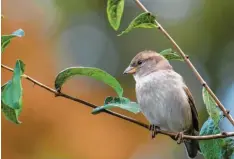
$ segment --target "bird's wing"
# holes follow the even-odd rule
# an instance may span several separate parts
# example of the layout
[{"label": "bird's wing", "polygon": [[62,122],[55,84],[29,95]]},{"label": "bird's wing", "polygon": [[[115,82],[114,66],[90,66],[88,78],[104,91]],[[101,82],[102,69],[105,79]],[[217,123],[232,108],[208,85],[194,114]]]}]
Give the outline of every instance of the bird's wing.
[{"label": "bird's wing", "polygon": [[192,114],[192,120],[193,126],[195,130],[199,131],[198,115],[195,105],[194,100],[191,93],[187,87],[184,87],[184,90],[188,98],[188,101],[190,105]]}]

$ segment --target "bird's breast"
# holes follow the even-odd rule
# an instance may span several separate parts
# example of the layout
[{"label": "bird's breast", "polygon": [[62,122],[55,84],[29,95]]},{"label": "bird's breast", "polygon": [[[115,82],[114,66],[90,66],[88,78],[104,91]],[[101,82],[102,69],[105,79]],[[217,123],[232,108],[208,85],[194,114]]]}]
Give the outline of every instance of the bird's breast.
[{"label": "bird's breast", "polygon": [[150,122],[151,123],[156,125],[164,129],[174,131],[180,131],[185,128],[190,126],[191,122],[188,120],[191,120],[191,112],[190,107],[187,100],[187,97],[183,89],[184,83],[181,76],[176,73],[174,74],[162,71],[163,72],[156,72],[148,75],[136,81],[136,91],[137,99],[143,113]]}]

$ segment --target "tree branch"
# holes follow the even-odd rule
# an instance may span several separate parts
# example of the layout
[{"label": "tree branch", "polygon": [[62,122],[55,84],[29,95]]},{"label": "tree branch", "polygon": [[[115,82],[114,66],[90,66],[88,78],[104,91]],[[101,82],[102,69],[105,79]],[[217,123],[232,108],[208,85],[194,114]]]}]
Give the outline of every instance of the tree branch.
[{"label": "tree branch", "polygon": [[[185,62],[186,62],[193,72],[202,85],[202,86],[206,88],[209,93],[215,101],[218,106],[218,107],[222,110],[224,117],[225,115],[234,127],[234,120],[230,114],[229,115],[230,111],[228,110],[227,110],[214,93],[211,89],[206,83],[205,81],[198,72],[192,63],[189,59],[189,57],[185,55],[185,54],[182,50],[174,40],[169,34],[161,25],[158,21],[155,20],[156,24],[157,24],[158,28],[169,40],[173,45],[174,47],[183,58]],[[143,4],[138,0],[134,0],[137,5],[143,10],[146,12],[149,12]]]},{"label": "tree branch", "polygon": [[[98,106],[83,100],[70,96],[66,94],[57,92],[56,90],[45,85],[29,76],[25,74],[21,76],[28,80],[46,90],[52,93],[57,97],[59,96],[65,98],[72,100],[90,107],[93,108],[99,107]],[[195,136],[185,135],[184,134],[183,139],[202,140],[205,140],[221,138],[229,137],[234,136],[234,132],[225,132],[220,134],[201,136]],[[149,125],[140,122],[134,119],[118,113],[108,110],[103,110],[103,112],[117,117],[125,120],[147,129],[149,130]],[[158,130],[157,133],[163,134],[169,136],[174,137],[178,134],[177,133],[173,132],[170,132],[162,130]],[[1,67],[9,71],[13,72],[13,69],[5,65],[1,64]]]}]

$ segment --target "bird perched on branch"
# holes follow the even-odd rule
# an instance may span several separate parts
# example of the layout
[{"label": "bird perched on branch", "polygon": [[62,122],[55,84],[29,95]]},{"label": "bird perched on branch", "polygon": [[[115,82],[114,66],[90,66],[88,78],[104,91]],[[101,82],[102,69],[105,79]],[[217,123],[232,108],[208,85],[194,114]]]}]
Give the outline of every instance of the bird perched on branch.
[{"label": "bird perched on branch", "polygon": [[196,135],[199,130],[198,119],[198,114],[194,102],[194,100],[191,93],[180,75],[174,71],[168,60],[159,54],[153,51],[144,51],[139,53],[134,57],[129,65],[124,72],[124,74],[133,74],[134,78],[136,82],[136,96],[142,112],[147,119],[151,123],[150,128],[152,132],[152,138],[154,138],[158,129],[176,132],[179,134],[174,138],[179,144],[183,140],[189,157],[194,158],[200,150],[199,145],[197,140],[184,140],[183,139],[183,134]]}]

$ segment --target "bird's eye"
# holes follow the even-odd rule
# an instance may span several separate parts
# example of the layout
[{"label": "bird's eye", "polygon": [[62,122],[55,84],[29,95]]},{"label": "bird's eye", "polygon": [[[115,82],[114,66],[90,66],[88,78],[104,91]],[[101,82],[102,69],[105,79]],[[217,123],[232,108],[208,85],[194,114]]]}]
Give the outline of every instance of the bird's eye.
[{"label": "bird's eye", "polygon": [[139,65],[143,64],[142,63],[142,61],[140,60],[136,63]]}]

